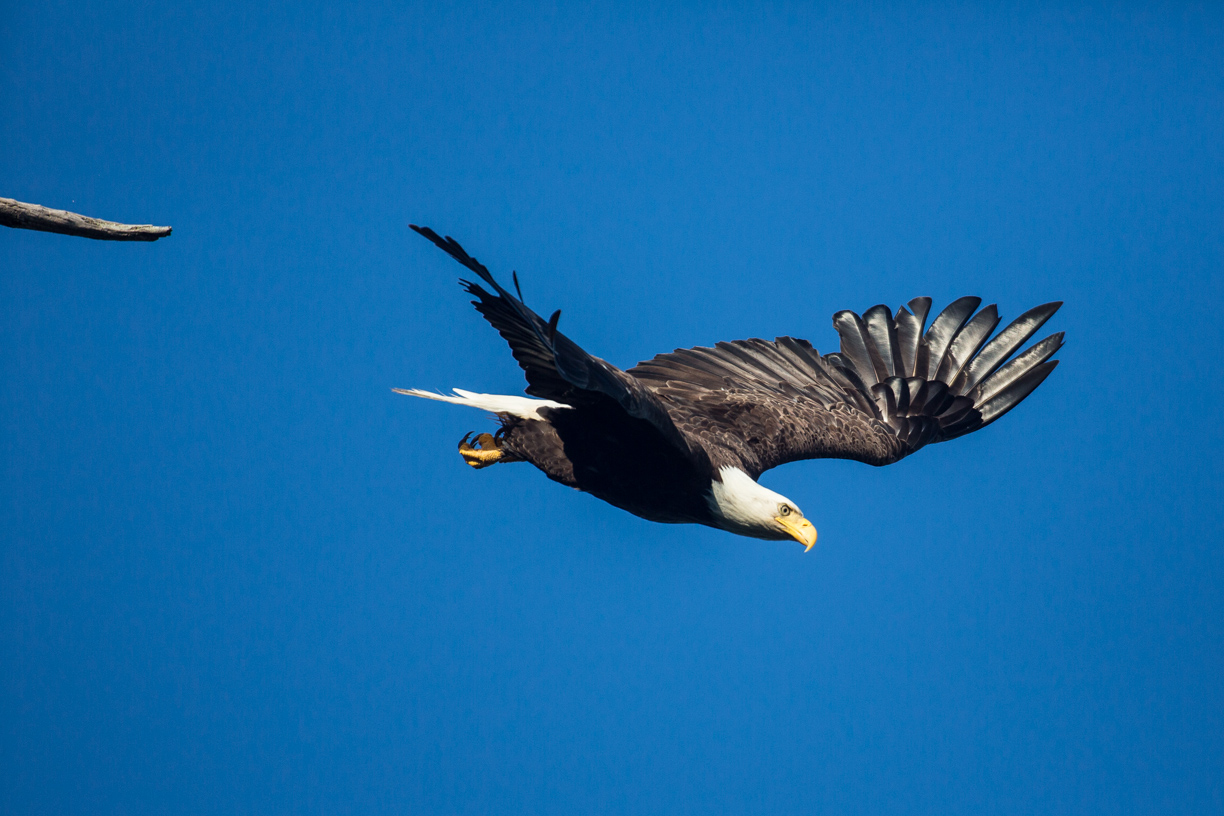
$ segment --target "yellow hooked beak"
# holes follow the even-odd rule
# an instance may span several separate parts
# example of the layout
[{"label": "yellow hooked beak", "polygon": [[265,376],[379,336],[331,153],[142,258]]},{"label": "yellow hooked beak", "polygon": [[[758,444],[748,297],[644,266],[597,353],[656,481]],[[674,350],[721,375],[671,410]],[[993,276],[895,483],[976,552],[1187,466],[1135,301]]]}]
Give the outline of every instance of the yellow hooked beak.
[{"label": "yellow hooked beak", "polygon": [[802,517],[796,518],[792,515],[788,517],[776,517],[775,520],[785,528],[796,540],[805,545],[805,552],[809,551],[816,542],[817,538],[817,532],[811,522]]}]

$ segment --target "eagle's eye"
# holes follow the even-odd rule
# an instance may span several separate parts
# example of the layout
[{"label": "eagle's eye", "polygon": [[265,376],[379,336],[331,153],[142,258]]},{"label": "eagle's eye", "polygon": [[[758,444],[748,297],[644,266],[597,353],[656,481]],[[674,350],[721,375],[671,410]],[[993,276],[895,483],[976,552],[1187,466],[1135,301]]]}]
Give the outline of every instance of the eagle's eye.
[{"label": "eagle's eye", "polygon": [[783,504],[780,508],[780,515],[784,517],[790,515],[792,511],[789,505]]}]

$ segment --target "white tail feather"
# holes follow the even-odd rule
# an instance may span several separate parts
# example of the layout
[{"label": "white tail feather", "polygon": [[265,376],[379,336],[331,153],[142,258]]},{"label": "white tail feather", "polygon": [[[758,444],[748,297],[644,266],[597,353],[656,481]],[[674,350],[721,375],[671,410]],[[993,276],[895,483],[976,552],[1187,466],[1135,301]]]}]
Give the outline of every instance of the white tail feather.
[{"label": "white tail feather", "polygon": [[516,396],[475,393],[455,388],[453,396],[417,389],[391,389],[396,393],[413,396],[500,413],[508,414],[524,419],[541,420],[540,409],[547,408],[559,409],[572,407],[555,401]]}]

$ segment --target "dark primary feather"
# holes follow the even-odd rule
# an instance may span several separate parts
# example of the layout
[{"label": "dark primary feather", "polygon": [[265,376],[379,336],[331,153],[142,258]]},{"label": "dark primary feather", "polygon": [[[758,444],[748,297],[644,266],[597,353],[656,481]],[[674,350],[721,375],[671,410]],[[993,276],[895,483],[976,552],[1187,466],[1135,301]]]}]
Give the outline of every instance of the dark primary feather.
[{"label": "dark primary feather", "polygon": [[911,300],[906,307],[900,307],[897,312],[898,336],[902,349],[902,357],[905,362],[904,377],[915,377],[919,370],[925,371],[927,364],[924,348],[920,348],[920,342],[932,302],[931,297],[919,297]]},{"label": "dark primary feather", "polygon": [[978,355],[969,362],[965,369],[966,378],[963,387],[967,390],[974,388],[981,381],[992,374],[998,367],[1039,329],[1061,306],[1061,302],[1043,304],[1027,311],[1010,324],[984,347]]},{"label": "dark primary feather", "polygon": [[942,311],[934,320],[924,339],[928,349],[928,367],[926,372],[917,372],[918,376],[923,376],[928,380],[938,380],[937,374],[946,352],[957,334],[968,318],[981,302],[980,298],[969,296],[956,300]]},{"label": "dark primary feather", "polygon": [[867,329],[867,335],[875,352],[872,356],[873,363],[876,369],[877,376],[881,382],[888,378],[896,376],[903,366],[899,353],[896,326],[889,308],[883,305],[877,305],[863,314],[863,322]]}]

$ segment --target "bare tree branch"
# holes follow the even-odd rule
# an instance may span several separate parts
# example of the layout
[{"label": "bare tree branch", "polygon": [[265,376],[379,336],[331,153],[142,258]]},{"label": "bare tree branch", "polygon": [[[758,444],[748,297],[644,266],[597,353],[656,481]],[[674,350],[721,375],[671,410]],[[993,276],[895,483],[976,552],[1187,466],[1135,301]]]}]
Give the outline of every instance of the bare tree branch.
[{"label": "bare tree branch", "polygon": [[19,202],[8,198],[0,198],[0,226],[50,232],[102,240],[129,241],[153,241],[171,234],[172,227],[146,225],[131,225],[101,220],[62,210],[51,209],[38,205]]}]

